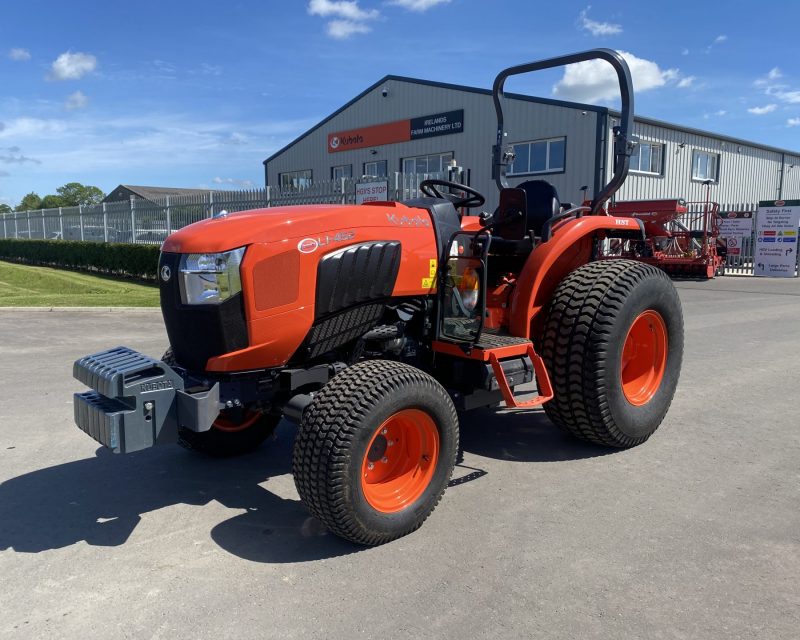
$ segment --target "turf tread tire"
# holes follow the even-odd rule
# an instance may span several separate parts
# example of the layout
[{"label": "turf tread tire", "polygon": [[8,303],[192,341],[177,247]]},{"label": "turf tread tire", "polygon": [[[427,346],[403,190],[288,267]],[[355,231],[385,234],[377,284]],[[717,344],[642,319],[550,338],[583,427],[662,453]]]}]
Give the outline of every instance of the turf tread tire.
[{"label": "turf tread tire", "polygon": [[[369,360],[352,366],[337,375],[317,394],[304,412],[293,451],[293,476],[299,495],[311,513],[336,535],[362,545],[379,545],[408,534],[419,528],[438,504],[451,477],[458,450],[458,421],[455,409],[447,392],[434,378],[414,367],[393,361]],[[366,444],[386,417],[400,408],[412,408],[416,406],[430,413],[437,425],[440,443],[439,456],[434,475],[424,493],[410,506],[397,513],[381,514],[371,509],[363,497],[360,482],[361,467]]]},{"label": "turf tread tire", "polygon": [[[596,444],[619,448],[633,447],[647,440],[660,424],[672,401],[680,370],[683,347],[683,322],[680,302],[668,274],[651,265],[620,259],[589,263],[571,272],[556,288],[548,309],[541,341],[541,353],[548,370],[555,395],[544,407],[547,415],[559,428],[579,438]],[[645,411],[619,400],[622,393],[620,385],[613,382],[618,373],[618,354],[629,324],[624,327],[619,326],[626,316],[636,312],[628,309],[628,302],[637,291],[639,297],[652,298],[662,311],[669,328],[669,342],[666,373],[660,388]],[[624,429],[624,424],[638,421],[644,424],[641,429]],[[616,394],[616,401],[609,401]]]}]

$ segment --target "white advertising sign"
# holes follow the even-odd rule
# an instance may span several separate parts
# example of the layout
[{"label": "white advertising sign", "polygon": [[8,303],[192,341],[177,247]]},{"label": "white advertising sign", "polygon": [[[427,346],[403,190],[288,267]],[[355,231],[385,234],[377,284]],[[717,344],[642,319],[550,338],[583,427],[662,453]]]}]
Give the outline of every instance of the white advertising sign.
[{"label": "white advertising sign", "polygon": [[362,204],[366,202],[380,201],[384,201],[388,199],[388,181],[378,181],[374,182],[368,182],[356,184],[356,204]]},{"label": "white advertising sign", "polygon": [[756,222],[756,243],[754,259],[754,274],[758,276],[781,277],[794,277],[797,260],[798,238],[798,228],[800,224],[800,200],[760,201]]},{"label": "white advertising sign", "polygon": [[753,212],[724,212],[719,214],[719,236],[726,241],[728,255],[740,255],[745,238],[750,238],[752,233]]}]

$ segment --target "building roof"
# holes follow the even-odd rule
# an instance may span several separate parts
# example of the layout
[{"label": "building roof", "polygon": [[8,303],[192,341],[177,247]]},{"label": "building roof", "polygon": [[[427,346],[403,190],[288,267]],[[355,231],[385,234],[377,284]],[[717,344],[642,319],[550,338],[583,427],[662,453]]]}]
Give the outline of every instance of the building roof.
[{"label": "building roof", "polygon": [[[372,91],[388,81],[397,81],[492,96],[492,91],[488,89],[395,75],[386,75],[318,123],[306,131],[263,161],[264,165],[321,127]],[[650,118],[634,115],[634,120],[640,123],[649,124],[706,136],[738,144],[742,144],[780,153],[798,156],[800,152],[775,147],[716,133],[665,122]],[[597,112],[603,114],[620,117],[619,111],[598,106],[506,92],[505,97],[511,99]]]},{"label": "building roof", "polygon": [[163,198],[167,196],[181,196],[207,194],[214,189],[183,188],[165,187],[143,186],[121,184],[110,192],[109,196],[117,192],[120,188],[124,189],[141,198],[151,200],[155,198]]}]

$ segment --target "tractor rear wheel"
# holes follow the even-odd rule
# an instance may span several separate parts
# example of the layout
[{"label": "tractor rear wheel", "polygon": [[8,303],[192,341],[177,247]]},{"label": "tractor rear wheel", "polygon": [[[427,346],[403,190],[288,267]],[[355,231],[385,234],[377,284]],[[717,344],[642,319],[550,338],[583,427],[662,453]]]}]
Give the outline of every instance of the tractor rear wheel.
[{"label": "tractor rear wheel", "polygon": [[[202,452],[214,457],[231,457],[244,454],[254,450],[273,434],[279,423],[280,417],[249,409],[234,409],[222,411],[209,430],[202,432],[197,432],[178,426],[178,444],[187,449]],[[178,364],[170,347],[162,357],[162,361],[169,365]]]},{"label": "tractor rear wheel", "polygon": [[671,280],[663,271],[650,265],[628,260],[609,260],[590,263],[573,271],[557,287],[550,305],[541,342],[542,356],[548,369],[555,394],[553,399],[544,405],[546,413],[557,426],[579,438],[603,445],[620,448],[636,446],[649,438],[661,423],[672,401],[679,377],[683,351],[683,319],[680,301]]},{"label": "tractor rear wheel", "polygon": [[419,528],[441,499],[452,473],[458,449],[458,419],[450,397],[441,385],[429,375],[409,365],[390,361],[372,360],[355,364],[336,376],[316,395],[303,414],[293,451],[293,474],[298,493],[310,511],[334,533],[348,540],[365,545],[378,545],[403,536]]}]

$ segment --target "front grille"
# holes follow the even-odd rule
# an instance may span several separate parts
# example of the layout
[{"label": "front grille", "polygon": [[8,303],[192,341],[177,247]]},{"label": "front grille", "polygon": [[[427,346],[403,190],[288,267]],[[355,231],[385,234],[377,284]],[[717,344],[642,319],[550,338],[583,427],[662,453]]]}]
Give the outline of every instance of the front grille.
[{"label": "front grille", "polygon": [[209,358],[245,348],[249,345],[243,299],[241,292],[218,305],[182,305],[179,283],[180,254],[172,253],[162,253],[159,262],[159,275],[164,265],[168,266],[172,275],[166,283],[159,277],[161,306],[168,337],[178,364],[191,370],[204,370]]}]

